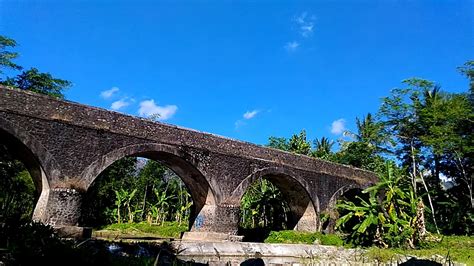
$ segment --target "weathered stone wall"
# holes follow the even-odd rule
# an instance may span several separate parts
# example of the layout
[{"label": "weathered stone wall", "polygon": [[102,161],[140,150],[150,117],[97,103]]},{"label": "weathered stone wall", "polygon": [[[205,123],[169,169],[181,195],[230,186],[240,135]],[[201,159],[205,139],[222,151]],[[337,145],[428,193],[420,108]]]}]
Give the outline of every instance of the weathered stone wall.
[{"label": "weathered stone wall", "polygon": [[53,226],[62,225],[69,225],[76,226],[81,214],[80,209],[81,211],[82,196],[80,192],[73,189],[61,188],[49,190],[49,195],[48,202],[51,203],[47,205],[46,214],[46,218],[45,222]]},{"label": "weathered stone wall", "polygon": [[[0,132],[19,140],[28,149],[44,173],[51,189],[46,208],[51,223],[73,224],[79,213],[74,210],[80,206],[80,193],[88,189],[99,173],[115,161],[126,156],[139,156],[161,161],[179,175],[190,191],[196,206],[196,219],[204,218],[204,226],[200,227],[197,219],[192,230],[224,232],[234,233],[239,211],[232,210],[239,207],[241,197],[251,183],[262,176],[270,177],[289,200],[296,224],[301,217],[306,217],[300,225],[307,228],[312,224],[308,217],[318,217],[315,213],[323,210],[330,206],[330,201],[336,191],[345,186],[363,187],[377,180],[373,173],[354,168],[260,146],[162,123],[150,121],[118,113],[66,101],[59,100],[33,93],[0,87]],[[65,194],[57,189],[72,189],[77,192]],[[314,206],[311,213],[307,211],[309,202]]]}]

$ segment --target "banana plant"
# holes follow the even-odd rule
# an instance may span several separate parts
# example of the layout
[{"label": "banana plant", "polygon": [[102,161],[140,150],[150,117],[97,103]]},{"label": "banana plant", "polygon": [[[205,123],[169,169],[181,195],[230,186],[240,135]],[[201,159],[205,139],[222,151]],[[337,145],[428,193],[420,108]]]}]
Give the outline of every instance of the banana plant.
[{"label": "banana plant", "polygon": [[115,210],[117,223],[121,223],[122,222],[121,211],[122,206],[127,199],[128,195],[128,192],[121,188],[120,190],[114,190],[116,199],[115,200]]},{"label": "banana plant", "polygon": [[157,206],[159,213],[158,217],[159,215],[161,218],[161,224],[165,221],[166,217],[166,215],[165,215],[169,206],[169,202],[168,201],[173,197],[168,195],[167,194],[167,188],[163,191],[162,191],[158,189],[154,189],[154,193],[155,193],[157,199],[157,203],[155,205]]},{"label": "banana plant", "polygon": [[[336,223],[336,228],[344,232],[351,232],[348,238],[351,243],[366,245],[375,244],[382,247],[406,245],[412,247],[421,240],[418,238],[424,235],[424,228],[417,228],[415,225],[424,217],[420,217],[419,206],[421,198],[416,197],[411,186],[402,184],[403,177],[395,168],[393,164],[387,162],[385,174],[380,176],[380,181],[376,184],[362,191],[367,197],[355,196],[356,200],[338,202],[337,207],[343,214]],[[420,215],[423,216],[423,208]]]}]

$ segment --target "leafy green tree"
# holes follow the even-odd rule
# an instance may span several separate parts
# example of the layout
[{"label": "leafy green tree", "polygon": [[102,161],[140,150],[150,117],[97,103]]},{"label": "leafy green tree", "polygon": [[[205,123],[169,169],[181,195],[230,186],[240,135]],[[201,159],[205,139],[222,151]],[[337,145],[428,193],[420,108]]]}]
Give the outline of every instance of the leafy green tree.
[{"label": "leafy green tree", "polygon": [[304,155],[311,155],[311,143],[307,139],[305,130],[301,130],[300,133],[292,135],[290,139],[287,139],[283,137],[270,137],[267,146],[268,147]]},{"label": "leafy green tree", "polygon": [[[384,130],[391,135],[396,145],[392,148],[404,167],[408,168],[411,181],[416,195],[421,194],[417,184],[421,182],[432,213],[433,225],[437,231],[437,219],[443,222],[442,226],[451,224],[453,214],[445,211],[446,206],[451,205],[456,201],[461,206],[468,202],[467,208],[449,208],[450,210],[461,209],[466,210],[466,221],[474,220],[472,213],[474,206],[472,191],[473,179],[472,175],[473,141],[473,109],[469,94],[463,93],[451,93],[443,92],[438,85],[432,82],[417,78],[404,81],[408,88],[393,90],[391,96],[384,98],[380,112],[384,125]],[[447,177],[453,180],[454,188],[443,190],[441,176]],[[469,78],[469,69],[463,69]]]},{"label": "leafy green tree", "polygon": [[[385,131],[390,133],[393,138],[393,142],[398,144],[394,148],[394,152],[402,163],[402,165],[410,170],[409,174],[415,195],[418,195],[417,181],[421,180],[427,195],[432,214],[436,213],[431,194],[433,193],[428,186],[425,177],[428,170],[424,163],[425,153],[424,144],[421,137],[426,134],[426,129],[420,119],[420,108],[424,99],[423,98],[428,91],[437,91],[437,87],[433,82],[417,78],[413,78],[403,81],[408,87],[404,89],[394,89],[389,97],[384,98],[380,111],[380,115],[384,118],[383,122]],[[436,216],[432,215],[433,223],[437,231],[439,232],[436,220]],[[440,186],[439,182],[435,182],[433,190],[438,190]]]},{"label": "leafy green tree", "polygon": [[285,151],[289,151],[289,140],[283,137],[275,137],[271,136],[270,138],[269,136],[269,142],[267,145],[267,147],[271,147],[272,148],[281,150]]},{"label": "leafy green tree", "polygon": [[41,73],[37,68],[32,68],[26,71],[25,71],[13,78],[7,78],[3,83],[3,85],[9,86],[17,88],[47,95],[57,98],[64,98],[63,91],[71,86],[73,84],[69,81],[53,77],[50,73]]},{"label": "leafy green tree", "polygon": [[471,97],[474,93],[474,60],[469,60],[462,66],[457,69],[468,78],[470,82],[470,84],[469,89]]},{"label": "leafy green tree", "polygon": [[[0,79],[0,84],[3,85],[13,87],[24,90],[27,90],[47,95],[58,98],[64,98],[63,91],[73,85],[70,81],[65,80],[54,77],[49,73],[43,73],[34,67],[25,71],[14,77],[9,77],[4,80]],[[16,41],[0,34],[0,74],[3,74],[4,69],[22,70],[23,68],[12,61],[20,55],[16,52],[8,51],[7,48],[13,48],[17,45]]]},{"label": "leafy green tree", "polygon": [[0,74],[3,74],[3,70],[4,68],[16,70],[20,70],[23,68],[22,67],[14,63],[12,60],[16,59],[19,55],[18,53],[9,51],[6,49],[9,47],[14,48],[17,44],[14,40],[2,35],[0,35]]}]

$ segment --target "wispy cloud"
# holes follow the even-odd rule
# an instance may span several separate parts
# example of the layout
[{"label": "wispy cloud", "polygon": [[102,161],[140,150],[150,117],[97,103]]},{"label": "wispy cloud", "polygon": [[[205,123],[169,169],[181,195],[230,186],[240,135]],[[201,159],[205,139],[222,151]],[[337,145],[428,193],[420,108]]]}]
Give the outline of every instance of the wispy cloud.
[{"label": "wispy cloud", "polygon": [[249,120],[247,119],[251,119],[255,117],[259,112],[259,110],[255,110],[251,111],[248,111],[243,114],[243,118]]},{"label": "wispy cloud", "polygon": [[238,120],[234,123],[235,129],[238,129],[246,124],[246,122],[241,120]]},{"label": "wispy cloud", "polygon": [[111,89],[107,90],[101,92],[100,95],[103,99],[109,99],[120,90],[119,89],[118,87],[112,87]]},{"label": "wispy cloud", "polygon": [[294,21],[295,21],[298,27],[298,30],[302,37],[306,38],[311,36],[313,34],[315,17],[314,15],[309,15],[308,12],[303,12],[303,13],[295,17]]},{"label": "wispy cloud", "polygon": [[296,50],[300,45],[301,44],[296,41],[291,41],[293,42],[289,42],[285,45],[285,49],[291,52]]},{"label": "wispy cloud", "polygon": [[123,98],[123,99],[113,102],[110,107],[113,110],[117,111],[131,104],[130,103],[127,99],[128,98]]},{"label": "wispy cloud", "polygon": [[342,134],[345,130],[345,123],[346,123],[345,119],[341,119],[343,118],[336,120],[332,122],[331,129],[331,133],[337,135],[338,135]]},{"label": "wispy cloud", "polygon": [[242,119],[237,120],[234,124],[235,125],[235,129],[238,129],[243,126],[247,124],[247,120],[249,120],[255,118],[261,111],[262,110],[253,109],[255,110],[245,112],[242,116]]},{"label": "wispy cloud", "polygon": [[153,99],[140,102],[139,107],[140,105],[138,112],[140,116],[147,117],[154,116],[158,116],[157,120],[165,120],[169,119],[177,112],[178,108],[176,105],[172,105],[160,106],[156,104],[155,103]]}]

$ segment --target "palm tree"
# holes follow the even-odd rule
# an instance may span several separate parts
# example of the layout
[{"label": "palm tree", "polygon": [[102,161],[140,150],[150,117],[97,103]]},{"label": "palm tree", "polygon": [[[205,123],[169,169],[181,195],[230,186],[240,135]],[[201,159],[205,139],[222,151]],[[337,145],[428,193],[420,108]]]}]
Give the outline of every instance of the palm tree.
[{"label": "palm tree", "polygon": [[357,133],[352,132],[347,130],[342,135],[351,137],[355,142],[359,142],[366,143],[369,147],[373,148],[377,152],[389,152],[386,148],[382,147],[387,144],[391,144],[388,136],[383,131],[383,124],[375,120],[371,113],[369,113],[361,119],[357,118],[356,119]]},{"label": "palm tree", "polygon": [[331,150],[334,144],[334,141],[332,141],[325,137],[320,138],[322,139],[315,139],[314,142],[314,146],[315,148],[313,152],[313,156],[318,158],[327,159],[328,159],[329,155],[331,155],[332,151]]}]

